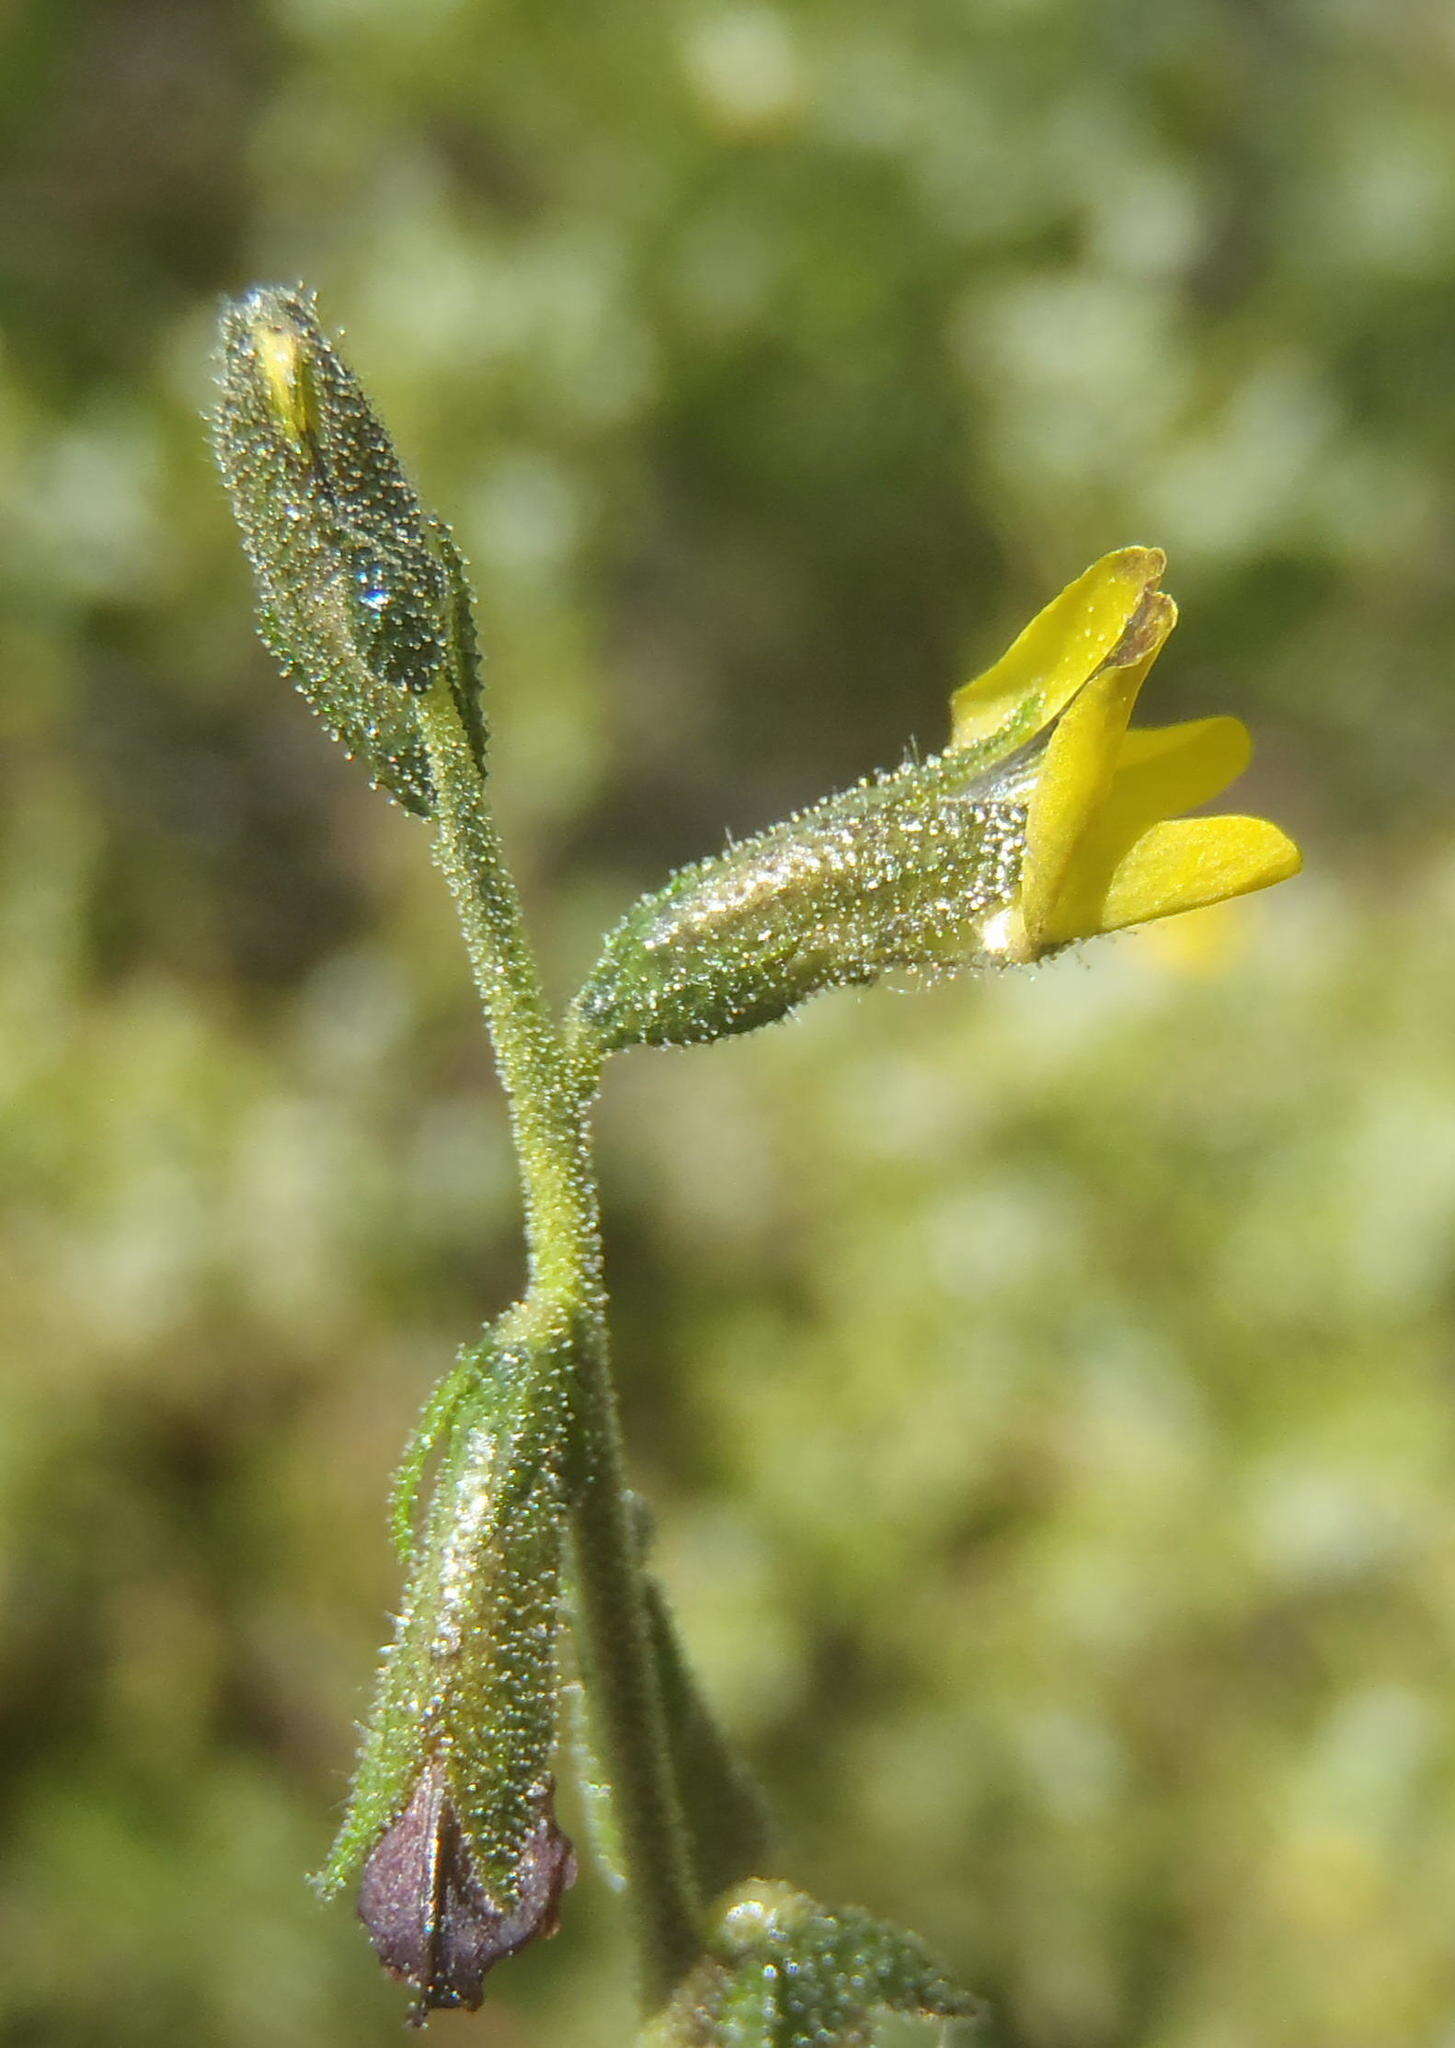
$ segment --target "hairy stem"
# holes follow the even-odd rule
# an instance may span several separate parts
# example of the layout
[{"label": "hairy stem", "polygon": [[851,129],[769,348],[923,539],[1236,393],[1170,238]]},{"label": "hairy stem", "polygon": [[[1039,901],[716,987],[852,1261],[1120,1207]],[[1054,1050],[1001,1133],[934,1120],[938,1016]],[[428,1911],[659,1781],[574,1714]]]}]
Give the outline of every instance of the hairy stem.
[{"label": "hairy stem", "polygon": [[470,744],[447,680],[441,678],[417,703],[436,796],[436,859],[452,892],[506,1093],[522,1178],[529,1271],[523,1318],[574,1332],[572,1524],[581,1659],[616,1812],[633,1915],[643,1999],[649,2010],[662,2002],[700,1953],[699,1912],[682,1815],[670,1765],[659,1677],[651,1646],[638,1554],[630,1519],[618,1420],[607,1351],[598,1206],[585,1109],[593,1077],[572,1056],[546,1006],[518,903]]}]

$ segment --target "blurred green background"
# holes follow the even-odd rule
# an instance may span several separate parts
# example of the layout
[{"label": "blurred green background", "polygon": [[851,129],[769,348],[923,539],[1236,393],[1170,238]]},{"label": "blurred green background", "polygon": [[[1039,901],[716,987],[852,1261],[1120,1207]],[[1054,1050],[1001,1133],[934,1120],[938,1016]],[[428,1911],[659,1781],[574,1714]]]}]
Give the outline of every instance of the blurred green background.
[{"label": "blurred green background", "polygon": [[[1310,872],[1254,904],[993,984],[826,1000],[761,1038],[614,1067],[600,1115],[622,1382],[635,1469],[660,1514],[659,1558],[712,1691],[782,1811],[782,1876],[919,1927],[994,2004],[996,2048],[1440,2048],[1455,2043],[1454,841],[1450,824],[1455,588],[1455,32],[1444,0],[791,0],[671,0],[639,7],[497,0],[13,0],[1,30],[0,461],[3,879],[0,895],[0,2040],[33,2046],[394,2042],[402,2010],[347,1911],[311,1902],[395,1578],[381,1508],[396,1451],[433,1376],[520,1279],[518,1222],[500,1106],[424,830],[371,794],[272,674],[200,425],[217,297],[256,280],[308,280],[475,567],[488,657],[498,795],[556,987],[575,985],[601,926],[671,866],[943,733],[946,693],[1090,558],[1128,541],[1165,544],[1185,619],[1148,692],[1148,718],[1240,712],[1261,742],[1241,799],[1300,833]],[[559,1939],[500,1970],[481,2016],[437,2021],[442,2039],[620,2048],[625,1966],[611,1897],[585,1876]]]}]

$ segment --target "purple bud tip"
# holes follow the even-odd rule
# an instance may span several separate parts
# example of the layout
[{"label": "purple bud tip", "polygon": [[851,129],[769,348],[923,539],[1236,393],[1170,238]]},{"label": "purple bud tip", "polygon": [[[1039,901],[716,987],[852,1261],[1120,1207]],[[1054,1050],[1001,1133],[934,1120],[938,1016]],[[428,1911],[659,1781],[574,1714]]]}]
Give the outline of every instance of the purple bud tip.
[{"label": "purple bud tip", "polygon": [[575,1879],[577,1866],[571,1845],[554,1823],[552,1781],[546,1779],[540,1791],[540,1819],[521,1850],[515,1876],[515,1903],[503,1911],[481,1886],[449,1792],[443,1760],[436,1755],[421,1775],[406,1810],[377,1844],[363,1871],[358,1910],[383,1963],[395,1976],[417,1987],[421,1996],[411,2016],[414,2024],[423,2026],[430,2010],[462,2006],[474,2011],[482,2002],[484,1977],[496,1962],[557,1931],[560,1895]]}]

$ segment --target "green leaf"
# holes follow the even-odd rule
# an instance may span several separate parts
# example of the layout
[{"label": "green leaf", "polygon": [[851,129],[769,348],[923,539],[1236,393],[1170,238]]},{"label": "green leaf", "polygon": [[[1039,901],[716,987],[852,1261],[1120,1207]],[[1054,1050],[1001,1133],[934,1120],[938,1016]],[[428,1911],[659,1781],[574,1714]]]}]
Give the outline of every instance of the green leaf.
[{"label": "green leaf", "polygon": [[[772,1831],[766,1804],[757,1785],[728,1742],[689,1665],[677,1628],[658,1579],[643,1571],[643,1595],[648,1634],[662,1696],[670,1758],[701,1896],[713,1898],[762,1867],[771,1845]],[[644,1502],[637,1500],[638,1539],[644,1557],[650,1537]]]},{"label": "green leaf", "polygon": [[[642,1594],[648,1641],[661,1696],[668,1754],[699,1895],[712,1899],[762,1866],[771,1845],[771,1824],[761,1791],[725,1737],[690,1668],[661,1585],[644,1566],[652,1535],[645,1502],[632,1496],[633,1520],[642,1569]],[[579,1786],[590,1822],[593,1851],[609,1883],[619,1889],[624,1862],[619,1845],[610,1784],[593,1731],[590,1689],[584,1683],[572,1688],[571,1719]]]},{"label": "green leaf", "polygon": [[639,2048],[865,2048],[877,2014],[890,2013],[946,2022],[974,2021],[981,2013],[979,2001],[957,1986],[920,1940],[856,1909],[828,1909],[785,1884],[754,1882],[742,1887],[721,1906],[701,1963],[640,2037]]}]

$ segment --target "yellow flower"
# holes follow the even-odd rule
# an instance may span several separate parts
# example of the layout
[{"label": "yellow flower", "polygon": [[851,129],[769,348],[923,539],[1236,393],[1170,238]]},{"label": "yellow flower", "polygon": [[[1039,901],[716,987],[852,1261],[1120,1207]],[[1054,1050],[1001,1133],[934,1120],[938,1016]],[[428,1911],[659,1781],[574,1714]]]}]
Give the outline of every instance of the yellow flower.
[{"label": "yellow flower", "polygon": [[1252,747],[1242,722],[1225,716],[1160,728],[1128,729],[1137,695],[1177,617],[1175,604],[1157,586],[1166,564],[1161,550],[1128,547],[1099,560],[1039,614],[993,667],[955,693],[950,751],[982,745],[1014,719],[1025,737],[1047,733],[1027,798],[1024,849],[1016,892],[982,929],[985,954],[1008,963],[1031,961],[1071,941],[1223,901],[1290,877],[1301,868],[1301,852],[1281,830],[1266,820],[1241,816],[1187,817],[1178,815],[1219,795],[1246,768]]},{"label": "yellow flower", "polygon": [[613,932],[575,1004],[573,1029],[601,1055],[632,1044],[700,1044],[771,1023],[827,988],[869,985],[892,973],[925,974],[1030,962],[1080,938],[1219,902],[1296,873],[1301,856],[1281,830],[1256,818],[1174,816],[1214,797],[1247,766],[1249,738],[1239,721],[1223,717],[1162,729],[1127,730],[1138,691],[1177,614],[1157,584],[1166,562],[1158,550],[1128,548],[1097,563],[1045,609],[992,669],[956,694],[947,752],[871,778],[678,873],[632,907]]}]

